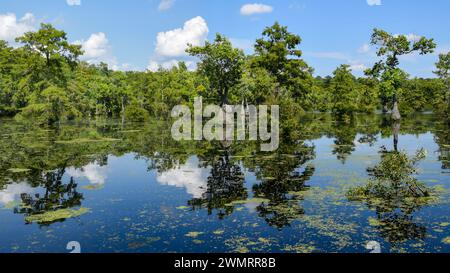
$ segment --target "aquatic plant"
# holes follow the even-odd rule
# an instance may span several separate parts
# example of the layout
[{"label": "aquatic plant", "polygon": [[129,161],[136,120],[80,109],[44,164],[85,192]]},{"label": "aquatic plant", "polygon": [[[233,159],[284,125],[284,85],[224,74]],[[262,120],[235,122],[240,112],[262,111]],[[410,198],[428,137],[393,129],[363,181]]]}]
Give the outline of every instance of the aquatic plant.
[{"label": "aquatic plant", "polygon": [[89,212],[91,210],[90,209],[82,207],[77,210],[69,209],[61,209],[53,211],[48,211],[40,214],[36,214],[30,215],[26,217],[25,218],[26,223],[30,223],[35,222],[41,224],[52,223],[58,221],[65,220],[65,219],[77,217]]}]

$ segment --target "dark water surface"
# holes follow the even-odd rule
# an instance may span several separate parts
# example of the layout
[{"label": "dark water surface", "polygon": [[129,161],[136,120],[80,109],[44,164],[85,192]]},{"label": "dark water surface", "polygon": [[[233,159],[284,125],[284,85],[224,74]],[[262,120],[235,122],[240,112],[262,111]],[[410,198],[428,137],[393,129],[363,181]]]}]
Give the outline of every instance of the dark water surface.
[{"label": "dark water surface", "polygon": [[420,115],[403,120],[398,131],[398,150],[412,157],[420,147],[426,150],[426,156],[418,165],[417,180],[424,183],[434,196],[427,198],[400,198],[388,203],[389,197],[371,200],[352,200],[348,196],[349,189],[369,183],[370,173],[366,170],[380,163],[382,150],[393,151],[395,130],[382,116],[365,117],[360,115],[350,124],[338,124],[327,116],[317,115],[305,119],[300,128],[295,128],[295,141],[281,139],[280,149],[272,153],[258,152],[259,143],[239,142],[225,148],[221,143],[193,142],[174,142],[170,136],[170,124],[162,121],[145,124],[126,124],[110,121],[62,125],[57,128],[44,129],[19,124],[11,120],[0,120],[0,252],[68,252],[65,245],[70,241],[79,241],[83,252],[366,252],[367,241],[379,241],[383,252],[450,252],[450,198],[449,127],[434,115]]}]

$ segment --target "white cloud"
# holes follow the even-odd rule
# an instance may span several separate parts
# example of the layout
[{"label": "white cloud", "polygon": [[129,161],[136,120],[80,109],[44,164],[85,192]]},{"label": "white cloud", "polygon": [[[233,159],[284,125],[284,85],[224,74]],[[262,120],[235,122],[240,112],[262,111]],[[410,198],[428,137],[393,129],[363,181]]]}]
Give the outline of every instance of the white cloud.
[{"label": "white cloud", "polygon": [[355,72],[358,71],[365,71],[367,68],[364,64],[360,63],[354,63],[356,64],[351,64],[350,67],[351,70]]},{"label": "white cloud", "polygon": [[79,169],[71,168],[70,167],[67,171],[68,175],[69,175],[75,178],[87,178],[91,184],[100,185],[106,184],[105,183],[107,178],[107,174],[108,170],[107,166],[100,166],[99,164],[95,163],[91,163]]},{"label": "white cloud", "polygon": [[367,4],[371,6],[380,6],[382,4],[381,1],[382,0],[367,0]]},{"label": "white cloud", "polygon": [[254,4],[246,4],[241,7],[240,12],[243,15],[247,16],[255,14],[267,13],[271,13],[273,11],[273,7],[268,5],[256,3],[252,3]]},{"label": "white cloud", "polygon": [[98,64],[101,62],[108,64],[109,67],[114,70],[130,70],[130,64],[119,64],[116,57],[113,55],[112,48],[107,37],[105,33],[101,32],[91,34],[87,40],[82,40],[76,41],[73,43],[81,45],[84,52],[84,54],[81,58],[89,63],[94,64]]},{"label": "white cloud", "polygon": [[36,190],[27,183],[23,182],[19,183],[16,183],[7,185],[3,190],[0,190],[0,204],[5,205],[9,203],[14,202],[19,200],[21,194],[25,193],[30,194],[32,193]]},{"label": "white cloud", "polygon": [[66,0],[67,4],[70,6],[80,6],[81,4],[81,0]]},{"label": "white cloud", "polygon": [[150,60],[148,69],[155,71],[157,70],[159,66],[167,69],[172,67],[180,61],[185,61],[189,69],[194,69],[195,65],[191,57],[190,59],[185,51],[188,44],[192,44],[194,46],[199,46],[205,43],[209,30],[206,22],[202,17],[198,16],[185,22],[183,27],[163,32],[159,32],[157,35],[154,55]]},{"label": "white cloud", "polygon": [[31,31],[35,29],[35,16],[31,13],[26,13],[23,17],[18,20],[14,13],[7,13],[5,14],[0,14],[0,39],[5,40],[9,42],[14,42],[14,39],[22,35],[26,32]]},{"label": "white cloud", "polygon": [[174,4],[175,0],[161,0],[160,4],[159,2],[158,10],[161,11],[170,9]]},{"label": "white cloud", "polygon": [[[153,72],[155,72],[159,70],[159,68],[168,69],[170,69],[174,67],[177,67],[179,62],[183,60],[171,59],[169,60],[163,61],[157,62],[159,61],[150,60],[149,64],[147,69]],[[187,66],[188,70],[192,71],[196,69],[196,64],[192,61],[184,61],[186,66]]]},{"label": "white cloud", "polygon": [[412,42],[416,42],[420,40],[422,37],[422,36],[411,33],[406,35],[405,35],[408,40],[408,41]]},{"label": "white cloud", "polygon": [[234,47],[238,48],[242,50],[247,53],[252,53],[252,52],[254,48],[254,41],[248,39],[244,39],[230,38],[230,41]]},{"label": "white cloud", "polygon": [[369,44],[365,43],[367,44],[363,44],[358,50],[358,53],[365,54],[363,53],[368,53],[370,51],[370,47]]},{"label": "white cloud", "polygon": [[198,16],[185,22],[183,28],[179,28],[165,32],[158,32],[155,52],[160,56],[173,57],[185,55],[185,51],[188,43],[197,46],[203,44],[209,31],[208,27],[205,20],[202,17]]},{"label": "white cloud", "polygon": [[81,44],[84,51],[84,55],[83,56],[84,58],[93,59],[99,59],[103,58],[108,55],[109,55],[110,51],[110,48],[109,41],[107,38],[105,33],[101,32],[97,33],[93,33],[85,42],[84,40],[75,42],[78,44]]},{"label": "white cloud", "polygon": [[198,162],[195,158],[191,158],[185,164],[180,166],[176,169],[172,169],[166,172],[157,175],[157,180],[160,184],[165,185],[173,186],[181,188],[185,188],[187,193],[191,195],[195,198],[201,198],[207,189],[207,179],[210,173],[210,168],[198,168]]}]

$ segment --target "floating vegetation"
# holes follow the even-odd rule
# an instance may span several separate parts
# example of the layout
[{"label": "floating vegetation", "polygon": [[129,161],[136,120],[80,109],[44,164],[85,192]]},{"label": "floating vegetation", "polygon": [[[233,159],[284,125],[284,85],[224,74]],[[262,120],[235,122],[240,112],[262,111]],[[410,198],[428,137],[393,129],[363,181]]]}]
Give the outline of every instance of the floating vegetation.
[{"label": "floating vegetation", "polygon": [[315,251],[316,250],[315,246],[311,245],[303,244],[298,244],[296,245],[287,245],[282,249],[283,251],[299,253],[311,253]]},{"label": "floating vegetation", "polygon": [[217,230],[213,231],[213,234],[217,235],[221,235],[224,234],[225,231],[223,230]]},{"label": "floating vegetation", "polygon": [[13,173],[23,173],[31,171],[31,169],[21,168],[13,168],[6,170]]},{"label": "floating vegetation", "polygon": [[121,141],[121,139],[109,138],[100,138],[96,139],[86,138],[77,138],[79,139],[65,140],[55,141],[55,143],[60,144],[78,144],[89,143],[106,142],[114,142]]},{"label": "floating vegetation", "polygon": [[231,252],[238,253],[247,253],[251,251],[257,252],[261,252],[265,250],[270,249],[272,246],[276,241],[275,239],[259,237],[256,241],[254,241],[247,237],[241,236],[236,236],[238,237],[233,237],[229,239],[225,240],[225,245],[232,250],[231,251]]},{"label": "floating vegetation", "polygon": [[143,239],[140,241],[132,242],[128,244],[128,248],[132,249],[136,249],[145,247],[152,244],[153,243],[160,241],[162,239],[159,237],[150,237]]},{"label": "floating vegetation", "polygon": [[141,130],[123,130],[118,132],[122,133],[137,133],[143,131]]},{"label": "floating vegetation", "polygon": [[442,242],[445,244],[450,244],[450,237],[447,237],[443,239]]},{"label": "floating vegetation", "polygon": [[225,206],[230,206],[241,205],[253,203],[254,204],[266,203],[270,201],[269,199],[261,198],[249,198],[251,199],[242,200],[238,200],[225,204]]},{"label": "floating vegetation", "polygon": [[92,184],[90,185],[82,186],[83,189],[90,190],[98,190],[104,188],[104,185],[102,184]]},{"label": "floating vegetation", "polygon": [[50,223],[80,216],[90,211],[90,209],[82,207],[81,208],[77,210],[69,209],[63,209],[52,211],[48,211],[40,214],[36,214],[25,217],[25,222],[30,223],[35,222],[41,224]]},{"label": "floating vegetation", "polygon": [[193,238],[195,238],[203,234],[204,234],[204,232],[200,232],[192,231],[190,233],[189,231],[186,235],[185,233],[185,236]]},{"label": "floating vegetation", "polygon": [[372,217],[369,217],[368,220],[370,226],[380,226],[382,224],[379,220]]}]

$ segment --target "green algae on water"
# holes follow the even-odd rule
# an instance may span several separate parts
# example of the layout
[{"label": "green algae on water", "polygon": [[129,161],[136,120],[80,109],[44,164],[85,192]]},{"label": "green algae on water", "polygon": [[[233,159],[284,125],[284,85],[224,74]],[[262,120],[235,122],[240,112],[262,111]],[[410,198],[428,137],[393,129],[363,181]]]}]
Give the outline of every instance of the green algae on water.
[{"label": "green algae on water", "polygon": [[31,171],[30,169],[24,168],[12,168],[7,170],[10,172],[15,173],[23,173]]},{"label": "green algae on water", "polygon": [[87,185],[82,187],[83,189],[90,190],[98,190],[104,188],[104,185],[100,184],[94,184],[92,185]]},{"label": "green algae on water", "polygon": [[101,138],[97,139],[85,138],[79,138],[77,139],[67,140],[55,141],[55,143],[60,144],[79,144],[88,143],[107,142],[113,142],[120,141],[120,139],[110,138]]},{"label": "green algae on water", "polygon": [[203,234],[204,234],[204,232],[200,232],[192,231],[190,232],[188,232],[185,236],[193,238],[195,238]]},{"label": "green algae on water", "polygon": [[442,242],[445,244],[450,244],[450,237],[447,237],[443,239]]},{"label": "green algae on water", "polygon": [[65,220],[65,219],[77,217],[89,212],[91,210],[90,209],[82,207],[81,208],[77,210],[69,209],[61,209],[53,211],[49,211],[39,214],[32,215],[25,217],[25,221],[28,223],[36,222],[37,223],[51,223],[56,221]]}]

